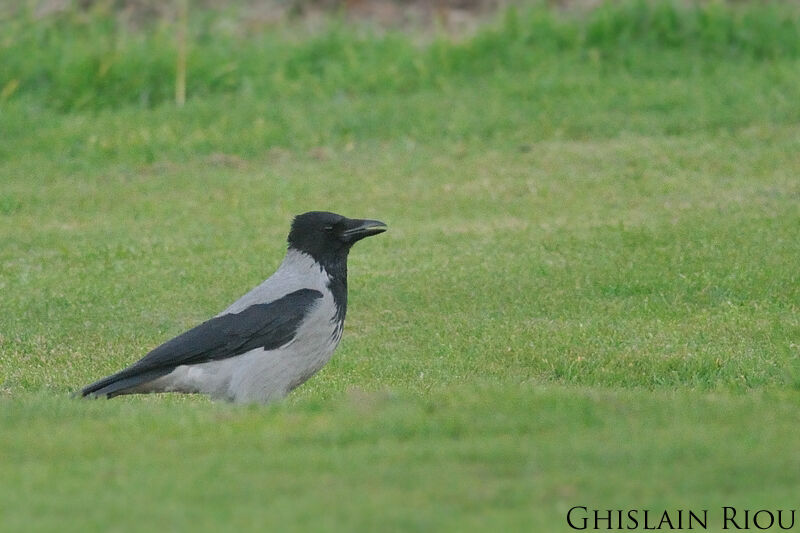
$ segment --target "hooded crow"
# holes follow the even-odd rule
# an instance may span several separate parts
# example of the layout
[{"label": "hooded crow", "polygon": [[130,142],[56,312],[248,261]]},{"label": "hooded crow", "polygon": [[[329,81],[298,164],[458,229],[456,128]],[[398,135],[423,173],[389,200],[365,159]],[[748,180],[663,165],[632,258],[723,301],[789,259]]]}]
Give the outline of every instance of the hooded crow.
[{"label": "hooded crow", "polygon": [[384,232],[388,226],[377,220],[350,219],[330,212],[308,212],[294,218],[288,238],[288,250],[282,263],[275,273],[215,317],[164,343],[130,366],[83,388],[80,396],[109,398],[126,394],[161,392],[200,393],[238,403],[264,403],[281,398],[306,381],[327,363],[341,339],[347,304],[347,257],[352,245],[363,238]]}]

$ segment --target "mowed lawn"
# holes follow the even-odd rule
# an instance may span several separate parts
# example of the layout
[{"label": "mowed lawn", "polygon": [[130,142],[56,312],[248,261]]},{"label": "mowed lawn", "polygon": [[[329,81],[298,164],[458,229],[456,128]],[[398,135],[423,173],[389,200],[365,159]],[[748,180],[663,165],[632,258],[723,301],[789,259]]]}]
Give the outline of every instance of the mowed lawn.
[{"label": "mowed lawn", "polygon": [[[566,511],[575,505],[604,509],[709,509],[710,531],[722,528],[720,507],[796,509],[800,451],[800,66],[797,57],[757,58],[655,48],[619,59],[588,51],[546,53],[523,69],[489,69],[408,90],[317,90],[197,96],[180,110],[169,104],[62,111],[23,93],[0,107],[0,531],[300,530],[566,531]],[[192,397],[150,396],[90,402],[69,397],[79,387],[134,361],[159,343],[215,314],[274,271],[282,257],[291,215],[317,209],[384,220],[391,231],[357,245],[350,256],[349,307],[344,339],[330,364],[278,406],[236,407]]]}]

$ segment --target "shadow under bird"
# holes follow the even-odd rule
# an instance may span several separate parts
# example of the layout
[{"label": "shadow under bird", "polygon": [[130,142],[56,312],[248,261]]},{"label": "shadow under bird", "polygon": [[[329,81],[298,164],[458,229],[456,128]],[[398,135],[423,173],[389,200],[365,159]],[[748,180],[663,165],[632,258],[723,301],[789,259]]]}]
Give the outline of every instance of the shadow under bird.
[{"label": "shadow under bird", "polygon": [[263,403],[282,398],[321,369],[330,359],[341,338],[347,306],[347,256],[353,244],[366,237],[384,232],[388,227],[380,221],[348,218],[330,212],[308,212],[294,218],[288,238],[288,250],[282,263],[275,273],[215,317],[164,343],[130,366],[83,388],[80,393],[83,397],[113,397],[126,394],[163,392],[199,393],[239,403]]}]

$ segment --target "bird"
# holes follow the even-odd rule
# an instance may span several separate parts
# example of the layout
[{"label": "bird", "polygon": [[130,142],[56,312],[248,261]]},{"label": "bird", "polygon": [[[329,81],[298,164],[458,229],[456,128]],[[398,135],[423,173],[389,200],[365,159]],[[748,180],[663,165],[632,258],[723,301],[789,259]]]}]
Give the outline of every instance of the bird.
[{"label": "bird", "polygon": [[316,373],[329,361],[342,336],[347,306],[347,260],[351,247],[362,239],[388,230],[387,224],[377,220],[348,218],[331,212],[313,211],[294,216],[287,240],[287,252],[278,269],[268,278],[214,317],[160,345],[126,368],[84,387],[79,393],[80,397],[111,398],[122,395],[169,392],[206,394],[210,398],[238,403],[268,403],[281,399]]}]

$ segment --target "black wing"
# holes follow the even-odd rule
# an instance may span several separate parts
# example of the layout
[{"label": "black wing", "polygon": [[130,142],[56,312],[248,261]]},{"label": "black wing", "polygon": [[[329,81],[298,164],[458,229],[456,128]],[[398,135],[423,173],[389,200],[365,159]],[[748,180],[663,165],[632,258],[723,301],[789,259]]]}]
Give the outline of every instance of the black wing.
[{"label": "black wing", "polygon": [[[311,289],[300,289],[270,303],[253,305],[238,313],[226,314],[209,320],[157,347],[140,360],[122,371],[85,387],[81,392],[82,397],[92,394],[100,395],[113,393],[165,375],[180,365],[197,364],[236,356],[256,348],[275,349],[291,341],[307,312],[317,299],[323,297],[321,292]],[[103,390],[116,383],[120,385],[112,390]]]}]

